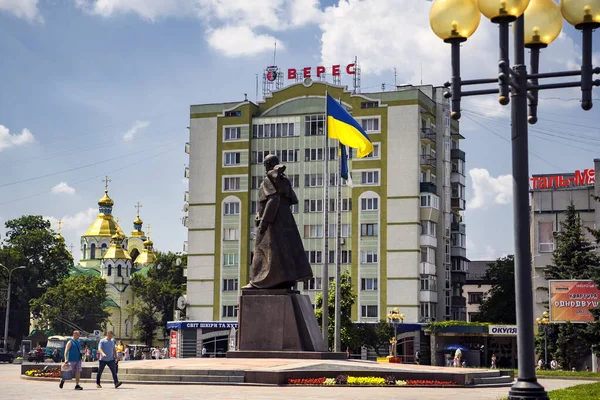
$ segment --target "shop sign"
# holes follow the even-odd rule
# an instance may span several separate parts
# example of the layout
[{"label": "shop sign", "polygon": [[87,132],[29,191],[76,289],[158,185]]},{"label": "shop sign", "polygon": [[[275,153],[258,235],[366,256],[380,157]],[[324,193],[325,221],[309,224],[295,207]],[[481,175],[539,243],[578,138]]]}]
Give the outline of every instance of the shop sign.
[{"label": "shop sign", "polygon": [[489,325],[488,330],[489,334],[496,336],[517,336],[517,326],[515,325]]}]

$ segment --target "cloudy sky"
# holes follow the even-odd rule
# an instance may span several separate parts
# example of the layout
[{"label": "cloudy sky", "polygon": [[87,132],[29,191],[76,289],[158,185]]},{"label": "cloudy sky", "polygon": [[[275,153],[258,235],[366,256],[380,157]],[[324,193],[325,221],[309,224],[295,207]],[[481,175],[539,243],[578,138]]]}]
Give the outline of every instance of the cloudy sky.
[{"label": "cloudy sky", "polygon": [[[104,175],[111,177],[110,194],[116,203],[114,211],[127,233],[136,214],[135,203],[142,202],[141,219],[152,224],[152,236],[158,250],[180,251],[187,234],[181,223],[184,190],[188,187],[183,175],[190,104],[242,100],[245,92],[255,101],[255,76],[273,61],[273,44],[277,42],[277,64],[285,68],[349,63],[356,55],[362,68],[362,92],[379,91],[384,83],[389,90],[394,84],[394,68],[397,84],[441,84],[450,78],[449,48],[430,31],[428,20],[430,2],[421,0],[0,0],[0,223],[29,213],[64,220],[63,236],[75,246],[75,259],[79,259],[79,237],[97,215],[97,200],[102,196]],[[468,165],[467,210],[468,255],[472,259],[490,258],[513,252],[510,161],[509,108],[501,108],[493,96],[465,100],[461,125]],[[593,158],[600,154],[600,102],[587,114],[579,108],[579,92],[575,89],[541,92],[539,123],[531,129],[531,173],[560,173],[593,167]],[[483,18],[476,34],[462,46],[463,79],[491,77],[497,75],[497,28]],[[573,69],[579,65],[581,34],[565,25],[560,38],[542,53],[542,71]],[[595,60],[600,60],[600,40],[595,40]]]}]

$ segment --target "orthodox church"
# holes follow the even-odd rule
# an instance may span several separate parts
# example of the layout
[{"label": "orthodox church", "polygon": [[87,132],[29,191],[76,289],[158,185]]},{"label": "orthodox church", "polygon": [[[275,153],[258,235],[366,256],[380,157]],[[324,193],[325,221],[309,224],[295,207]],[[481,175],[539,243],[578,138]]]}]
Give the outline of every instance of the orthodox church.
[{"label": "orthodox church", "polygon": [[112,330],[117,340],[130,341],[134,339],[132,331],[133,320],[128,311],[128,306],[134,301],[133,292],[129,283],[131,277],[135,274],[147,274],[148,270],[156,261],[153,247],[153,243],[150,239],[150,225],[147,236],[142,229],[143,222],[140,218],[139,213],[141,205],[137,204],[137,216],[133,222],[133,229],[129,236],[125,234],[113,216],[114,201],[108,196],[108,178],[106,178],[106,185],[104,196],[98,200],[99,211],[97,217],[81,238],[81,245],[82,259],[71,270],[71,275],[85,274],[103,277],[106,281],[107,289],[107,297],[104,303],[111,315],[107,323],[106,330]]}]

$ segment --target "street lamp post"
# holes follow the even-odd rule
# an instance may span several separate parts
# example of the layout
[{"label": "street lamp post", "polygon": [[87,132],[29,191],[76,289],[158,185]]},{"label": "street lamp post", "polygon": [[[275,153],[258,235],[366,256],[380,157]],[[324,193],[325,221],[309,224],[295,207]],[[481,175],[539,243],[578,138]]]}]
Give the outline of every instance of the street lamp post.
[{"label": "street lamp post", "polygon": [[8,349],[7,344],[8,334],[9,320],[10,306],[11,288],[11,284],[12,272],[19,269],[25,269],[25,266],[20,266],[9,270],[7,267],[2,264],[0,264],[8,273],[8,283],[7,294],[6,313],[5,318],[4,335],[4,339],[3,348],[6,353]]},{"label": "street lamp post", "polygon": [[[533,299],[531,273],[529,218],[528,123],[535,124],[537,120],[538,90],[574,87],[580,87],[582,92],[581,106],[585,111],[592,108],[592,87],[600,85],[600,80],[593,80],[593,75],[600,73],[600,68],[592,68],[592,30],[600,26],[600,0],[560,0],[560,7],[552,0],[434,0],[430,10],[430,25],[435,34],[446,42],[451,44],[452,80],[443,85],[450,90],[444,94],[446,98],[451,98],[452,107],[451,118],[457,120],[461,117],[460,104],[462,96],[499,94],[499,104],[506,105],[512,100],[511,127],[515,257],[515,275],[518,357],[519,362],[518,379],[509,392],[509,399],[549,399],[546,390],[536,381],[535,366],[533,328]],[[481,13],[499,26],[499,42],[500,56],[498,77],[489,79],[462,80],[460,74],[460,44],[473,34],[479,25]],[[582,64],[580,70],[544,73],[539,73],[539,52],[549,44],[559,35],[562,28],[562,16],[569,23],[582,32]],[[514,65],[510,68],[509,53],[509,25],[514,21]],[[462,91],[461,86],[498,83],[499,88],[467,91]],[[543,79],[580,76],[579,81],[540,84],[539,80]],[[531,74],[526,71],[524,47],[531,49]]]},{"label": "street lamp post", "polygon": [[394,349],[393,356],[397,358],[397,328],[399,321],[402,325],[405,316],[404,314],[400,314],[398,308],[396,307],[387,315],[388,321],[389,322],[393,324],[394,328],[394,335],[393,342],[391,341],[392,344]]},{"label": "street lamp post", "polygon": [[538,324],[538,328],[541,324],[544,334],[544,363],[546,369],[548,365],[548,364],[547,331],[547,326],[549,323],[549,317],[548,319],[549,314],[546,310],[544,313],[543,311],[543,318],[536,318],[536,323]]}]

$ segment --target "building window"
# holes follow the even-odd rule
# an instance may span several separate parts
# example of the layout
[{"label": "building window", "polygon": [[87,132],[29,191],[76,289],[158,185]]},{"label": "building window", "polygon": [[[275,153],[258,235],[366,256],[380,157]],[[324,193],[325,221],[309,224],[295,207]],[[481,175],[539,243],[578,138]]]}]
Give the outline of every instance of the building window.
[{"label": "building window", "polygon": [[96,246],[95,244],[91,244],[90,249],[90,257],[91,259],[95,259],[96,257]]},{"label": "building window", "polygon": [[452,198],[457,198],[464,199],[465,197],[465,186],[455,182],[456,183],[452,183]]},{"label": "building window", "polygon": [[101,256],[103,256],[107,249],[107,244],[105,243],[104,242],[101,246]]},{"label": "building window", "polygon": [[437,291],[437,277],[435,276],[429,276],[425,277],[422,277],[420,281],[421,283],[421,289],[419,290],[426,291]]},{"label": "building window", "polygon": [[[342,211],[352,211],[352,201],[351,197],[346,199],[342,199]],[[329,210],[332,212],[337,212],[337,199],[330,199],[330,205]]]},{"label": "building window", "polygon": [[[340,254],[341,254],[341,263],[344,264],[351,264],[352,262],[352,251],[350,250],[342,250]],[[331,250],[329,252],[329,264],[333,264],[337,263],[336,252],[337,251]]]},{"label": "building window", "polygon": [[119,264],[117,267],[117,276],[122,277],[122,266]]},{"label": "building window", "polygon": [[238,202],[227,202],[225,203],[224,204],[224,215],[239,215],[240,213],[240,203]]},{"label": "building window", "polygon": [[240,111],[226,111],[224,114],[225,117],[238,117],[242,115],[242,112]]},{"label": "building window", "polygon": [[305,187],[322,187],[323,185],[323,174],[306,174],[304,175],[305,181]]},{"label": "building window", "polygon": [[361,281],[361,290],[366,291],[377,291],[378,289],[378,282],[377,278],[362,278]]},{"label": "building window", "polygon": [[540,253],[550,253],[554,251],[553,222],[538,222],[538,235],[539,249],[538,249]]},{"label": "building window", "polygon": [[125,321],[125,336],[129,336],[130,332],[130,323],[128,319],[126,320]]},{"label": "building window", "polygon": [[241,157],[240,152],[226,152],[224,155],[224,165],[227,166],[239,165],[241,162]]},{"label": "building window", "polygon": [[361,183],[364,184],[374,185],[379,184],[379,171],[364,171],[366,172],[361,172]]},{"label": "building window", "polygon": [[466,248],[466,235],[458,233],[452,233],[452,246],[455,247]]},{"label": "building window", "polygon": [[469,318],[469,322],[479,322],[480,320],[480,313],[478,312],[469,312],[468,314]]},{"label": "building window", "polygon": [[252,200],[251,202],[250,213],[252,214],[256,214],[257,210],[257,201]]},{"label": "building window", "polygon": [[222,306],[222,317],[237,317],[238,311],[238,307],[236,306],[230,305],[228,306]]},{"label": "building window", "polygon": [[378,253],[375,251],[361,251],[361,263],[366,264],[377,263],[378,261]]},{"label": "building window", "polygon": [[234,241],[238,239],[238,231],[237,229],[229,228],[225,228],[223,231],[223,240],[226,241]]},{"label": "building window", "polygon": [[427,262],[433,264],[437,263],[436,262],[436,250],[435,248],[427,247],[421,247],[421,262]]},{"label": "building window", "polygon": [[[340,229],[341,233],[340,237],[345,238],[350,237],[352,229],[351,224],[341,224]],[[337,237],[337,225],[335,224],[330,224],[329,226],[328,237],[333,238]]]},{"label": "building window", "polygon": [[324,127],[325,115],[314,115],[310,116],[305,116],[305,136],[309,136],[322,135],[324,134]]},{"label": "building window", "polygon": [[424,235],[428,235],[433,237],[437,237],[437,223],[430,221],[424,220],[422,221],[421,222],[421,234]]},{"label": "building window", "polygon": [[240,178],[238,177],[227,177],[225,178],[224,179],[224,191],[233,191],[240,190]]},{"label": "building window", "polygon": [[472,292],[468,294],[468,300],[469,304],[482,304],[484,296],[484,293],[480,292]]},{"label": "building window", "polygon": [[298,132],[296,132],[294,123],[277,123],[273,124],[267,123],[265,124],[254,124],[252,134],[253,138],[285,137],[298,136]]},{"label": "building window", "polygon": [[380,122],[379,118],[366,118],[360,120],[361,125],[365,132],[369,133],[378,132],[380,131],[379,122]]},{"label": "building window", "polygon": [[304,238],[322,238],[323,236],[323,225],[304,225]]},{"label": "building window", "polygon": [[376,305],[362,305],[361,308],[361,317],[366,318],[377,318],[378,316],[378,306]]},{"label": "building window", "polygon": [[361,211],[373,211],[378,210],[378,198],[362,198],[361,201]]},{"label": "building window", "polygon": [[322,278],[318,277],[314,277],[309,280],[308,279],[308,284],[306,285],[306,289],[309,290],[321,290],[322,288]]},{"label": "building window", "polygon": [[430,304],[428,303],[421,303],[420,306],[420,315],[422,319],[429,319],[430,317]]},{"label": "building window", "polygon": [[305,213],[312,212],[322,212],[323,210],[323,202],[322,198],[317,200],[304,200],[304,211]]},{"label": "building window", "polygon": [[298,149],[294,149],[296,150],[276,150],[276,154],[277,156],[281,162],[297,162],[298,160]]},{"label": "building window", "polygon": [[311,264],[322,264],[323,260],[322,259],[322,251],[306,251],[306,254],[307,258]]},{"label": "building window", "polygon": [[305,151],[305,161],[320,161],[324,160],[323,148],[306,148]]},{"label": "building window", "polygon": [[234,140],[239,140],[241,137],[241,127],[225,127],[224,130],[224,139],[225,141]]},{"label": "building window", "polygon": [[298,213],[299,208],[298,205],[299,204],[293,204],[295,205],[291,205],[290,208],[292,213]]},{"label": "building window", "polygon": [[112,274],[112,266],[110,263],[107,268],[107,276],[111,276]]},{"label": "building window", "polygon": [[422,194],[420,197],[420,206],[422,207],[433,208],[437,210],[439,210],[439,198],[437,195],[429,194]]},{"label": "building window", "polygon": [[223,279],[223,285],[222,290],[225,291],[237,291],[238,289],[238,279]]},{"label": "building window", "polygon": [[233,253],[229,254],[224,254],[223,257],[223,265],[226,266],[234,266],[238,265],[238,255]]},{"label": "building window", "polygon": [[300,175],[298,174],[294,174],[296,175],[287,175],[287,176],[290,181],[292,185],[292,187],[296,188],[300,187]]},{"label": "building window", "polygon": [[378,102],[361,102],[361,109],[376,108],[378,107]]},{"label": "building window", "polygon": [[363,158],[364,159],[379,159],[380,157],[380,151],[379,153],[380,148],[380,144],[378,143],[373,143],[373,151]]},{"label": "building window", "polygon": [[361,236],[378,236],[378,224],[368,223],[366,224],[361,224]]}]

